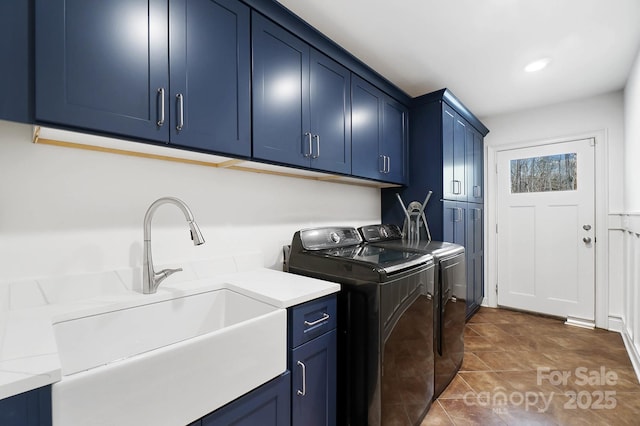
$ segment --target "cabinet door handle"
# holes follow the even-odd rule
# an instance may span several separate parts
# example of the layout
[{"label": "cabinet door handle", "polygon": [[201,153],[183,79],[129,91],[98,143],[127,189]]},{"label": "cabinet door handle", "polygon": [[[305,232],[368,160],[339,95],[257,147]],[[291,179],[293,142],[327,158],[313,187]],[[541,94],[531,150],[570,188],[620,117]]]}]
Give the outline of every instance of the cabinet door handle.
[{"label": "cabinet door handle", "polygon": [[456,222],[460,222],[462,219],[462,208],[455,208],[453,209],[454,213],[454,217],[453,221]]},{"label": "cabinet door handle", "polygon": [[310,157],[312,153],[312,134],[309,132],[307,132],[303,134],[305,135],[303,136],[307,137],[308,143],[308,151],[305,151],[303,154],[304,157]]},{"label": "cabinet door handle", "polygon": [[386,156],[387,160],[387,164],[386,171],[387,174],[390,173],[390,157],[388,156]]},{"label": "cabinet door handle", "polygon": [[310,322],[305,320],[304,323],[305,326],[310,327],[314,326],[323,322],[329,319],[330,317],[330,315],[329,314],[325,312],[320,319]]},{"label": "cabinet door handle", "polygon": [[304,396],[306,395],[306,367],[304,363],[300,361],[297,361],[297,365],[301,366],[302,372],[302,390],[298,389],[297,391],[297,395]]},{"label": "cabinet door handle", "polygon": [[157,91],[160,100],[159,103],[159,111],[157,125],[159,127],[163,126],[165,119],[164,88],[158,88]]},{"label": "cabinet door handle", "polygon": [[[382,159],[382,167],[379,167],[379,172],[381,173],[385,173],[386,167],[386,156],[382,155],[379,155],[379,160]],[[380,161],[379,161],[379,165],[380,165]]]},{"label": "cabinet door handle", "polygon": [[315,138],[316,142],[316,154],[311,156],[313,157],[311,158],[315,159],[319,157],[320,155],[320,136],[316,134],[317,135],[313,135],[312,138]]},{"label": "cabinet door handle", "polygon": [[183,94],[179,93],[176,95],[178,110],[178,123],[176,127],[176,130],[180,131],[183,127],[184,123],[184,99]]},{"label": "cabinet door handle", "polygon": [[457,180],[453,180],[453,193],[454,195],[458,195],[461,194],[461,181]]}]

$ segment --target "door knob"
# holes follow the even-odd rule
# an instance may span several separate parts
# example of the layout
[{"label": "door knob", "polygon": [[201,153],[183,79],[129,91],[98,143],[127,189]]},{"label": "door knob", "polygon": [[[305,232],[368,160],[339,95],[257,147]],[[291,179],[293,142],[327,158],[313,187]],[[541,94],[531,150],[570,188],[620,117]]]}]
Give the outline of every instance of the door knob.
[{"label": "door knob", "polygon": [[583,240],[584,243],[589,244],[593,241],[592,240],[590,237],[584,237]]},{"label": "door knob", "polygon": [[591,225],[587,224],[585,224],[584,226],[583,224],[583,228],[586,232],[587,231],[591,230]]}]

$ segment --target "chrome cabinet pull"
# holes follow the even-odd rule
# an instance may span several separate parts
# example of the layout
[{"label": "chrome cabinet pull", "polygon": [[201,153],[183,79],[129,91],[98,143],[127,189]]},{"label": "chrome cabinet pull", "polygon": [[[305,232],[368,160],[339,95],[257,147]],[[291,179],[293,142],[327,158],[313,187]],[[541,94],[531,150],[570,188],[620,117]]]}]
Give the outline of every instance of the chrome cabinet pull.
[{"label": "chrome cabinet pull", "polygon": [[[385,173],[386,161],[386,156],[382,155],[379,155],[379,160],[382,159],[382,165],[381,169],[379,166],[379,172],[381,173]],[[380,166],[380,161],[379,164]]]},{"label": "chrome cabinet pull", "polygon": [[387,174],[390,173],[390,158],[389,156],[385,157],[387,158],[387,165],[386,172]]},{"label": "chrome cabinet pull", "polygon": [[458,195],[461,194],[461,181],[457,180],[453,180],[453,193],[454,195]]},{"label": "chrome cabinet pull", "polygon": [[306,395],[306,367],[304,363],[300,361],[297,361],[297,365],[299,365],[302,369],[302,390],[298,389],[297,391],[297,395],[304,396]]},{"label": "chrome cabinet pull", "polygon": [[311,158],[315,159],[319,157],[320,155],[320,136],[316,134],[317,135],[313,135],[312,138],[315,138],[316,142],[316,154],[311,156],[313,157]]},{"label": "chrome cabinet pull", "polygon": [[321,318],[315,321],[311,322],[305,320],[304,323],[305,326],[309,327],[314,326],[323,322],[329,319],[330,317],[330,315],[328,313],[324,312]]},{"label": "chrome cabinet pull", "polygon": [[165,119],[165,114],[164,93],[164,88],[158,88],[157,91],[158,95],[160,99],[159,116],[159,118],[157,122],[157,126],[159,127],[163,126]]},{"label": "chrome cabinet pull", "polygon": [[459,208],[457,207],[452,209],[453,211],[453,221],[456,222],[460,222],[462,219],[462,208]]},{"label": "chrome cabinet pull", "polygon": [[592,241],[593,240],[589,237],[585,237],[584,236],[583,241],[586,244],[590,244]]},{"label": "chrome cabinet pull", "polygon": [[184,99],[183,95],[180,93],[176,95],[176,96],[178,107],[178,123],[176,127],[176,130],[180,131],[183,127],[184,123]]},{"label": "chrome cabinet pull", "polygon": [[379,171],[381,172],[379,173],[387,174],[389,173],[390,163],[390,157],[389,157],[385,155],[379,155],[379,159],[380,157],[382,160],[382,167]]},{"label": "chrome cabinet pull", "polygon": [[311,133],[310,132],[306,132],[305,134],[304,132],[304,136],[308,138],[308,152],[304,152],[303,155],[305,157],[310,157],[312,153],[312,139],[313,137]]}]

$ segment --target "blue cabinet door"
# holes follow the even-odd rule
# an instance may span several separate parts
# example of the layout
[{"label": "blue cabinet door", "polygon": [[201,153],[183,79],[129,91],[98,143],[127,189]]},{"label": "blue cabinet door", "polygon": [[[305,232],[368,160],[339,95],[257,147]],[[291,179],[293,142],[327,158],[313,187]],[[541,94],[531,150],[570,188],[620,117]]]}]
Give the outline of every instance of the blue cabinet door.
[{"label": "blue cabinet door", "polygon": [[385,94],[376,87],[352,74],[352,175],[400,184],[406,182],[407,161],[408,121],[408,110],[404,106]]},{"label": "blue cabinet door", "polygon": [[352,174],[356,176],[380,180],[384,178],[384,172],[385,160],[380,152],[383,131],[382,124],[384,94],[378,89],[355,75],[352,75],[351,87],[352,91]]},{"label": "blue cabinet door", "polygon": [[467,124],[452,108],[443,102],[442,120],[443,168],[443,198],[449,200],[467,201],[467,192],[466,169],[467,160],[466,156],[467,136]]},{"label": "blue cabinet door", "polygon": [[335,426],[337,421],[336,405],[337,331],[334,329],[292,350],[291,358],[292,384],[292,426]]},{"label": "blue cabinet door", "polygon": [[51,390],[50,385],[0,400],[0,425],[5,426],[51,426],[52,422],[51,407]]},{"label": "blue cabinet door", "polygon": [[311,49],[310,56],[310,110],[312,141],[312,150],[310,166],[315,169],[346,174],[351,174],[351,110],[350,71],[318,51]]},{"label": "blue cabinet door", "polygon": [[467,203],[463,202],[447,201],[443,201],[443,240],[464,246],[466,251],[466,242],[467,210]]},{"label": "blue cabinet door", "polygon": [[167,100],[170,104],[168,121],[171,131],[170,140],[171,144],[202,150],[246,156],[251,155],[250,120],[250,41],[249,7],[235,0],[171,0],[169,12],[170,58],[170,93]]},{"label": "blue cabinet door", "polygon": [[290,402],[291,374],[287,372],[278,377],[201,419],[201,426],[290,426]]},{"label": "blue cabinet door", "polygon": [[0,83],[0,119],[28,123],[33,122],[33,77],[32,73],[33,61],[33,1],[1,1],[0,6],[0,55],[3,59]]},{"label": "blue cabinet door", "polygon": [[465,248],[466,256],[467,278],[467,299],[466,314],[468,318],[478,309],[482,302],[484,293],[483,276],[483,264],[484,260],[483,251],[483,208],[481,204],[475,204],[467,203],[466,245]]},{"label": "blue cabinet door", "polygon": [[483,138],[480,133],[476,131],[473,127],[468,126],[467,133],[466,148],[466,152],[467,188],[467,201],[475,203],[483,203],[483,174],[484,166],[483,155],[484,151],[483,144]]},{"label": "blue cabinet door", "polygon": [[299,166],[309,166],[313,142],[310,130],[309,111],[309,65],[309,45],[254,11],[252,15],[253,70],[253,154],[255,158]]},{"label": "blue cabinet door", "polygon": [[47,122],[159,141],[169,141],[168,111],[169,95],[168,56],[168,0],[36,0],[36,112],[37,121]]},{"label": "blue cabinet door", "polygon": [[408,111],[406,107],[393,99],[385,96],[383,104],[383,135],[381,143],[382,146],[381,151],[387,158],[385,181],[396,183],[404,183],[406,180],[407,161],[408,119]]}]

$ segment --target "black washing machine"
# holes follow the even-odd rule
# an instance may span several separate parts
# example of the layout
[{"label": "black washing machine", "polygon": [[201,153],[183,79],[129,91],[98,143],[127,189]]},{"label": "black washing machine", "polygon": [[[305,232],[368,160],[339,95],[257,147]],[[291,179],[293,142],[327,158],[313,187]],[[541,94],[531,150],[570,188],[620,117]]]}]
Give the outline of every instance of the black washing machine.
[{"label": "black washing machine", "polygon": [[426,240],[420,241],[405,241],[398,225],[384,225],[372,225],[359,228],[364,240],[371,246],[400,250],[432,255],[435,263],[434,334],[435,383],[434,388],[434,399],[438,397],[453,379],[461,366],[464,354],[464,332],[466,309],[466,268],[464,247],[453,243]]},{"label": "black washing machine", "polygon": [[357,229],[350,227],[325,227],[299,231],[294,235],[287,259],[287,268],[289,272],[340,283],[342,288],[338,295],[338,390],[337,399],[338,415],[337,424],[354,426],[405,425],[419,424],[431,406],[434,389],[434,339],[432,326],[434,283],[434,263],[431,255],[365,244]]}]

